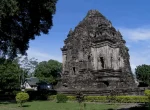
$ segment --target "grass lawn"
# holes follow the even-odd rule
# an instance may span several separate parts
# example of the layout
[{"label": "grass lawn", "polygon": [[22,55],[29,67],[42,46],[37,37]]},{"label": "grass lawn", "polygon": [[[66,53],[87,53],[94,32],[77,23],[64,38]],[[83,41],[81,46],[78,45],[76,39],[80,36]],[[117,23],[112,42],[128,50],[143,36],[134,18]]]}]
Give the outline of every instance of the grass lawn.
[{"label": "grass lawn", "polygon": [[[35,101],[31,102],[28,102],[24,104],[24,107],[20,108],[22,107],[18,107],[18,104],[17,104],[1,103],[0,106],[0,110],[79,110],[79,104],[75,102],[59,103],[47,101]],[[102,104],[86,103],[86,110],[106,110],[110,109],[110,110],[116,106],[112,105]]]}]

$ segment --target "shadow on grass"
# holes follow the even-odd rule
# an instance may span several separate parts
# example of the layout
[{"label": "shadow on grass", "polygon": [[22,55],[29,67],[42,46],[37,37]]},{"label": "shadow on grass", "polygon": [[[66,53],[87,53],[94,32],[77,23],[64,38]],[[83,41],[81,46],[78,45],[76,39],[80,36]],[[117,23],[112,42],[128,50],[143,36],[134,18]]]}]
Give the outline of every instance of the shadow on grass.
[{"label": "shadow on grass", "polygon": [[16,101],[0,101],[0,104],[6,105],[9,104],[16,104]]},{"label": "shadow on grass", "polygon": [[30,107],[32,105],[24,105],[21,107]]},{"label": "shadow on grass", "polygon": [[119,110],[148,110],[148,107],[142,107],[138,106],[140,107],[134,107],[126,108],[116,109]]},{"label": "shadow on grass", "polygon": [[137,106],[126,108],[122,108],[116,110],[149,110],[148,107],[148,105],[146,104],[140,104]]},{"label": "shadow on grass", "polygon": [[[14,101],[0,101],[0,105],[5,105],[14,104],[18,104]],[[32,105],[24,105],[21,107],[30,107]]]},{"label": "shadow on grass", "polygon": [[113,109],[111,108],[106,110],[150,110],[150,109],[147,104],[139,104],[138,106],[130,107],[125,107],[117,109]]}]

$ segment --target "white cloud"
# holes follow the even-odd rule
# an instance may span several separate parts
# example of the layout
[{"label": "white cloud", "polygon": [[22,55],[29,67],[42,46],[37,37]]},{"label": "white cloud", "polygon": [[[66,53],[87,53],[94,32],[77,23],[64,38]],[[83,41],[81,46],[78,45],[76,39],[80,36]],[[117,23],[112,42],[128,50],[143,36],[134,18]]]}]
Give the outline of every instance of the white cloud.
[{"label": "white cloud", "polygon": [[127,44],[126,46],[129,47],[130,59],[130,64],[133,72],[134,72],[136,67],[139,65],[145,64],[149,65],[150,64],[149,60],[150,62],[150,46],[148,41],[150,40],[150,26],[142,26],[138,28],[128,28],[122,27],[118,28],[123,36],[124,39],[126,40]]},{"label": "white cloud", "polygon": [[146,40],[150,40],[150,28],[144,28],[140,27],[142,28],[119,28],[120,31],[124,36],[125,37],[130,40],[135,41],[141,41]]},{"label": "white cloud", "polygon": [[138,51],[130,52],[131,53],[130,56],[130,64],[133,72],[135,72],[135,68],[140,65],[145,64],[149,65],[150,64],[149,60],[150,62],[150,57],[149,56],[150,52],[149,50],[149,54],[145,54],[146,50],[147,49],[143,50],[140,54]]},{"label": "white cloud", "polygon": [[37,59],[39,62],[43,61],[47,61],[51,59],[56,60],[60,62],[62,62],[61,57],[62,56],[57,56],[51,55],[47,53],[41,51],[37,49],[28,48],[30,49],[27,51],[29,58],[33,58],[33,57]]}]

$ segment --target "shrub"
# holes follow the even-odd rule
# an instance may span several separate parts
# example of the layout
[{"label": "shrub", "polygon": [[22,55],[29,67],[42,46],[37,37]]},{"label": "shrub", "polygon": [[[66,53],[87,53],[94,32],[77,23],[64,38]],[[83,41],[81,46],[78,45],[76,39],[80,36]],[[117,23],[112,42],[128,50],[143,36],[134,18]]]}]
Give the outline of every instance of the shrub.
[{"label": "shrub", "polygon": [[56,95],[50,95],[49,97],[48,95],[48,100],[52,101],[56,100]]},{"label": "shrub", "polygon": [[148,101],[148,98],[144,96],[117,96],[116,99],[117,102],[120,103],[144,103]]},{"label": "shrub", "polygon": [[18,93],[17,92],[16,99],[16,100],[20,105],[22,108],[22,104],[26,102],[29,98],[29,97],[28,93],[22,92]]},{"label": "shrub", "polygon": [[85,96],[85,101],[88,102],[107,102],[107,97],[105,96]]},{"label": "shrub", "polygon": [[150,97],[150,90],[145,90],[144,93],[146,96]]},{"label": "shrub", "polygon": [[85,97],[82,92],[78,91],[76,94],[76,101],[77,99],[78,103],[82,103],[84,101],[84,97]]},{"label": "shrub", "polygon": [[107,98],[108,102],[115,103],[116,102],[117,92],[118,91],[112,90],[111,89],[110,95],[107,96]]},{"label": "shrub", "polygon": [[[149,101],[148,97],[146,96],[116,96],[115,98],[115,102],[118,103],[145,103]],[[108,101],[109,99],[110,101],[109,97],[105,96],[85,96],[84,99],[85,102],[98,102],[107,103]],[[77,101],[76,96],[67,96],[68,101],[76,101],[76,99]],[[49,100],[56,100],[57,96],[55,95],[51,95],[53,96],[49,96]]]},{"label": "shrub", "polygon": [[76,101],[76,97],[74,96],[67,96],[68,100],[71,101]]},{"label": "shrub", "polygon": [[66,95],[64,94],[57,94],[56,99],[57,97],[57,103],[66,103],[68,99]]},{"label": "shrub", "polygon": [[148,106],[150,110],[150,90],[145,90],[144,93],[147,97],[148,99]]},{"label": "shrub", "polygon": [[78,110],[84,110],[86,106],[86,105],[83,106],[81,105],[83,101],[84,103],[84,98],[85,98],[84,94],[80,91],[77,91],[76,94],[76,99],[79,104],[80,109]]},{"label": "shrub", "polygon": [[[120,103],[143,103],[148,102],[148,97],[144,96],[116,96],[115,98],[115,102]],[[85,99],[86,102],[100,102],[104,103],[109,101],[110,99],[106,96],[86,96]]]}]

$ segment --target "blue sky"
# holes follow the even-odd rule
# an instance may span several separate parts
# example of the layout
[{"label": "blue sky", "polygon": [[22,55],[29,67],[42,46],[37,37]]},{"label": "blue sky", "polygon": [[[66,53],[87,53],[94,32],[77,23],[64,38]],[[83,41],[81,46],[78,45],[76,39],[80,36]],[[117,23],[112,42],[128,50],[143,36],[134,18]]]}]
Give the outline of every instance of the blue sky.
[{"label": "blue sky", "polygon": [[150,9],[150,0],[96,0],[58,0],[57,6],[56,7],[57,9],[53,19],[53,26],[48,35],[45,35],[41,34],[41,36],[36,37],[36,39],[32,41],[30,41],[30,47],[28,51],[27,50],[29,58],[30,57],[34,57],[41,61],[52,59],[53,59],[57,60],[61,62],[62,58],[62,54],[60,49],[64,44],[63,42],[67,36],[68,32],[70,28],[74,29],[77,24],[86,16],[87,12],[91,9],[95,9],[100,11],[104,16],[111,21],[113,25],[117,30],[119,29],[127,43],[126,44],[126,45],[129,49],[131,67],[132,67],[133,70],[137,65],[146,64],[150,64],[150,13],[149,15]]}]

